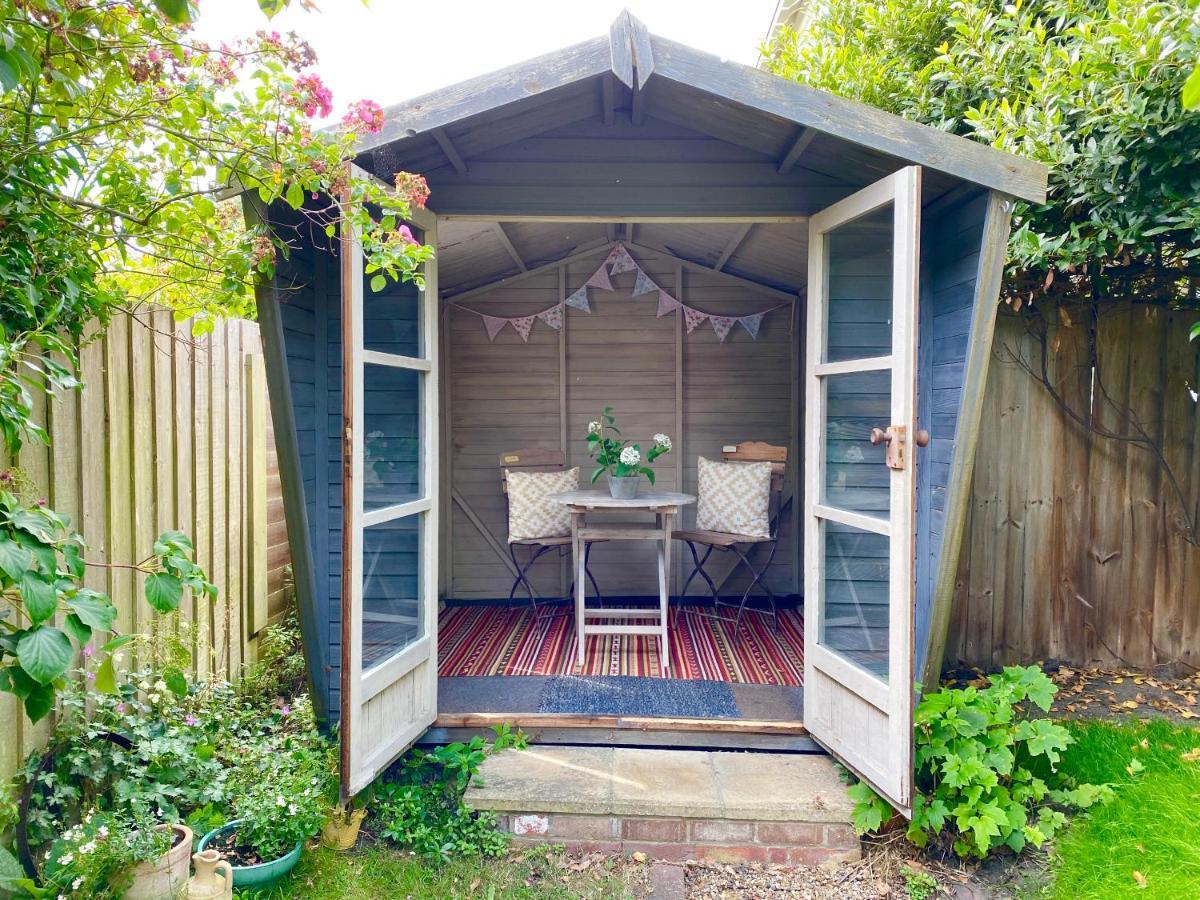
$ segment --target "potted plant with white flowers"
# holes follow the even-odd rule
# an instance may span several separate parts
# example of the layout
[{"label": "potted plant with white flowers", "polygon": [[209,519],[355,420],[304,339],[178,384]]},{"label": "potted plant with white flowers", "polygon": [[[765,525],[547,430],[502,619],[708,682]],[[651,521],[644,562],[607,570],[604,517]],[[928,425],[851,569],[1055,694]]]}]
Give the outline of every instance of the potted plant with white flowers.
[{"label": "potted plant with white flowers", "polygon": [[588,455],[596,460],[597,466],[592,473],[590,482],[595,483],[603,473],[607,476],[607,482],[611,496],[618,499],[633,499],[637,494],[640,477],[644,474],[652,486],[655,482],[655,475],[651,465],[655,460],[671,450],[671,438],[662,432],[653,436],[654,445],[643,455],[639,444],[623,439],[612,415],[612,407],[605,406],[599,419],[589,423],[587,437]]}]

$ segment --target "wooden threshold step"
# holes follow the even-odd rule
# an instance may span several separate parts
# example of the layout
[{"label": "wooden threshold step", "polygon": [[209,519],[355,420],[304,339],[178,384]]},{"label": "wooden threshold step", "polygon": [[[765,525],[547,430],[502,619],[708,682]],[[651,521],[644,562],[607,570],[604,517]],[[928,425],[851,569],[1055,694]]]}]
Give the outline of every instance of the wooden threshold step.
[{"label": "wooden threshold step", "polygon": [[434,722],[433,728],[490,728],[496,725],[506,724],[527,730],[554,728],[605,729],[651,732],[705,732],[731,734],[761,734],[800,737],[808,736],[802,721],[794,720],[762,720],[598,715],[578,715],[555,713],[505,712],[441,713]]}]

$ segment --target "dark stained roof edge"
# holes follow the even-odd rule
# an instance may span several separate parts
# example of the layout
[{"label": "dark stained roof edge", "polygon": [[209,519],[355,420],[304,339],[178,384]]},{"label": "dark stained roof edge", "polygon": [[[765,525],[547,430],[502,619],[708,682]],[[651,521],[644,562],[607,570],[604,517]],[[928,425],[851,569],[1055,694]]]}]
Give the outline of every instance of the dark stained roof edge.
[{"label": "dark stained roof edge", "polygon": [[612,73],[623,83],[640,89],[651,76],[686,85],[767,114],[1033,202],[1045,201],[1048,173],[1046,166],[965,138],[918,123],[858,102],[840,97],[649,34],[641,22],[623,10],[608,34],[385,108],[385,127],[377,134],[365,136],[355,149],[361,153],[431,131],[472,116],[596,76]]}]

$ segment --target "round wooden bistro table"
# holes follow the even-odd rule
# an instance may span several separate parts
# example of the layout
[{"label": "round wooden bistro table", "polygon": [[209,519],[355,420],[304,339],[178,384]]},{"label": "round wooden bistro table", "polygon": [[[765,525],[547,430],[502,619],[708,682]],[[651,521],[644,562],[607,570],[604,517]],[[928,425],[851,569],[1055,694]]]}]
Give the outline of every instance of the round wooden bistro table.
[{"label": "round wooden bistro table", "polygon": [[[551,494],[548,499],[567,505],[571,513],[571,529],[573,560],[575,569],[575,620],[577,640],[577,661],[581,667],[584,662],[584,643],[587,635],[604,634],[657,635],[660,641],[660,655],[664,672],[669,669],[668,615],[671,536],[680,508],[697,500],[694,495],[658,490],[641,491],[632,499],[614,499],[606,491],[576,490]],[[585,605],[584,546],[588,540],[647,540],[657,542],[657,561],[659,592],[659,610],[617,608],[587,609]],[[603,524],[587,525],[587,513],[598,510],[610,510],[654,513],[656,519],[655,525]],[[656,624],[631,624],[630,619],[656,619]],[[618,620],[612,623],[589,624],[589,619]]]}]

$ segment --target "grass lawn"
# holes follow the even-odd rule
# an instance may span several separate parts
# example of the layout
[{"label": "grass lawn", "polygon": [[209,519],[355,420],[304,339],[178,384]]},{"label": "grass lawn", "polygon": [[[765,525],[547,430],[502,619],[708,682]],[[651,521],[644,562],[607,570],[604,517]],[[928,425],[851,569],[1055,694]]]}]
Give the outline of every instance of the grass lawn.
[{"label": "grass lawn", "polygon": [[[1076,818],[1057,841],[1054,850],[1054,881],[1047,894],[1055,900],[1113,900],[1117,898],[1200,898],[1200,750],[1200,729],[1156,720],[1117,724],[1101,721],[1076,721],[1068,724],[1078,742],[1065,753],[1062,769],[1082,781],[1113,784],[1117,794],[1111,802]],[[1195,751],[1195,759],[1181,758],[1187,752]]]},{"label": "grass lawn", "polygon": [[460,859],[438,865],[385,844],[368,844],[346,854],[323,849],[307,849],[292,877],[268,893],[244,893],[239,896],[256,900],[282,900],[286,898],[327,898],[331,900],[427,900],[446,900],[469,897],[484,900],[553,900],[557,898],[630,898],[644,895],[648,877],[648,866],[628,861],[615,863],[600,856],[568,857],[555,850],[542,848],[519,851],[496,860]]}]

